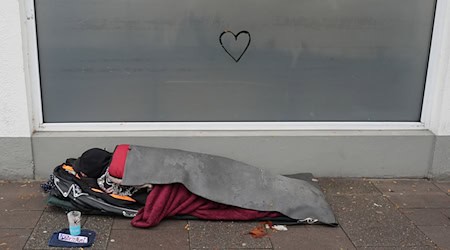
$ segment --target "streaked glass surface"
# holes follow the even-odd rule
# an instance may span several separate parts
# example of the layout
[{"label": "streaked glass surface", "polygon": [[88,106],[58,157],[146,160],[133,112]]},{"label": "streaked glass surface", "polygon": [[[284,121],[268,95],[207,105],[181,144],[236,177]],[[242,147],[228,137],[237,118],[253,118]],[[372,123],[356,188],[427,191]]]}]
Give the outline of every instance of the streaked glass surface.
[{"label": "streaked glass surface", "polygon": [[[420,117],[434,13],[435,0],[226,0],[35,0],[36,9],[44,122],[190,121],[419,121]],[[219,36],[225,30],[250,32],[251,42],[239,62],[235,62],[220,45]],[[222,37],[223,46],[237,58],[249,42],[243,33],[236,40],[230,32]]]}]

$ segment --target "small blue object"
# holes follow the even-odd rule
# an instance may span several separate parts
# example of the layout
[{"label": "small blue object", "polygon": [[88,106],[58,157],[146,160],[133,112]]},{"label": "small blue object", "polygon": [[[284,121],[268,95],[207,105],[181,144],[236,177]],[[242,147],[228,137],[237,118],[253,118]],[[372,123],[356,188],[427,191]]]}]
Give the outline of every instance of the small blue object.
[{"label": "small blue object", "polygon": [[85,229],[81,229],[79,236],[84,236],[88,238],[88,242],[86,243],[77,243],[62,241],[58,239],[58,237],[59,233],[70,234],[70,232],[68,228],[67,228],[60,231],[56,232],[53,233],[49,241],[48,245],[51,247],[91,247],[95,240],[96,234],[94,231]]},{"label": "small blue object", "polygon": [[81,226],[79,225],[75,226],[69,226],[69,230],[71,235],[76,236],[80,235],[81,233]]}]

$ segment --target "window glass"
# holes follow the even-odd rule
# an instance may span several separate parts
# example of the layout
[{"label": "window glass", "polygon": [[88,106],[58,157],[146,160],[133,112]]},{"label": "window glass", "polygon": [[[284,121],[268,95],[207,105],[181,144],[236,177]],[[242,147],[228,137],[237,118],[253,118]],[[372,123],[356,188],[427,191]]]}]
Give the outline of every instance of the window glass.
[{"label": "window glass", "polygon": [[435,0],[305,0],[299,1],[285,0],[35,0],[44,122],[201,121],[419,121],[421,110],[435,6]]}]

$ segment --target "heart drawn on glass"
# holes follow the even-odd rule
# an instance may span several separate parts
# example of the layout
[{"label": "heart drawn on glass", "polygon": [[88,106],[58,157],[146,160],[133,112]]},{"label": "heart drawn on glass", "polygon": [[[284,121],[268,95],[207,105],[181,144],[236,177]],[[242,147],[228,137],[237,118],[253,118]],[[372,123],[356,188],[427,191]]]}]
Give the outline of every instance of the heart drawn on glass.
[{"label": "heart drawn on glass", "polygon": [[[249,32],[244,30],[236,34],[231,31],[227,30],[226,30],[222,32],[219,37],[219,41],[222,47],[225,51],[235,62],[239,62],[239,61],[245,53],[247,50],[251,42],[251,37]],[[242,34],[248,36],[248,41],[245,47],[242,51],[239,57],[236,58],[236,57],[232,55],[228,49],[223,45],[222,38],[226,33],[229,33],[233,35],[237,43],[238,37]]]}]

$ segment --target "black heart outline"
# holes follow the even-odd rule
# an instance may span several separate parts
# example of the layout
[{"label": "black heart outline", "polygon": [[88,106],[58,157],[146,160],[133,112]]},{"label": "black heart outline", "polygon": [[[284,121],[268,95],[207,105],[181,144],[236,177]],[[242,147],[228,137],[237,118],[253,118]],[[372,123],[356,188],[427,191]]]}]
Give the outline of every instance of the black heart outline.
[{"label": "black heart outline", "polygon": [[[234,34],[234,32],[227,30],[226,30],[222,32],[219,37],[219,41],[222,47],[229,56],[237,63],[245,53],[247,50],[251,42],[251,36],[249,32],[244,30],[236,34]],[[240,56],[236,59],[225,47],[222,42],[222,36],[227,33],[231,33],[235,38],[235,41],[237,41],[238,36],[241,34],[247,34],[249,38],[248,42],[245,48],[242,52]]]}]

